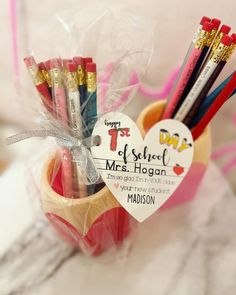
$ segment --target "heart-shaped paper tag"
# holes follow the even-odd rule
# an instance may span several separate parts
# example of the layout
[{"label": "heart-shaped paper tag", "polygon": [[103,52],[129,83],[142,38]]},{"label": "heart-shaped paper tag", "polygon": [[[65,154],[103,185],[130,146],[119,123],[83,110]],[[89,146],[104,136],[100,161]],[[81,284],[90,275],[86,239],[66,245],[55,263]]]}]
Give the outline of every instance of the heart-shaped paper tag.
[{"label": "heart-shaped paper tag", "polygon": [[161,121],[153,126],[146,135],[144,141],[137,126],[128,116],[118,112],[110,112],[101,117],[97,122],[94,129],[93,134],[101,136],[101,141],[99,146],[92,147],[92,153],[95,164],[101,175],[105,183],[121,205],[135,218],[140,222],[146,219],[160,207],[173,193],[183,180],[191,165],[193,156],[193,140],[190,130],[182,123],[178,121],[170,119]]}]

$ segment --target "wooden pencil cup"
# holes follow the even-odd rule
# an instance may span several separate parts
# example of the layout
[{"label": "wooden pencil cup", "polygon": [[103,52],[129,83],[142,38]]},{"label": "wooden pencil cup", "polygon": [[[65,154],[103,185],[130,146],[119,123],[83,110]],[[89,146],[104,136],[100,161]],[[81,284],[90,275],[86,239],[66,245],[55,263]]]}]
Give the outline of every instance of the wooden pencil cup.
[{"label": "wooden pencil cup", "polygon": [[[193,199],[207,168],[210,159],[211,151],[211,135],[209,125],[204,131],[200,137],[194,142],[194,152],[193,161],[191,167],[188,172],[185,178],[177,189],[174,193],[163,205],[160,209],[167,209],[180,204],[184,203]],[[158,101],[148,106],[142,111],[137,120],[137,124],[143,136],[145,136],[145,133],[156,123],[160,120],[165,106],[165,101]]]},{"label": "wooden pencil cup", "polygon": [[[115,245],[120,245],[125,238],[129,235],[134,221],[124,209],[120,205],[105,185],[100,191],[99,191],[91,196],[79,199],[72,199],[66,198],[58,194],[51,186],[50,181],[54,166],[55,158],[51,157],[46,163],[44,167],[41,188],[41,201],[43,210],[45,214],[60,235],[75,248],[80,248],[86,255],[98,255]],[[60,184],[61,179],[60,175],[56,177],[55,181]]]}]

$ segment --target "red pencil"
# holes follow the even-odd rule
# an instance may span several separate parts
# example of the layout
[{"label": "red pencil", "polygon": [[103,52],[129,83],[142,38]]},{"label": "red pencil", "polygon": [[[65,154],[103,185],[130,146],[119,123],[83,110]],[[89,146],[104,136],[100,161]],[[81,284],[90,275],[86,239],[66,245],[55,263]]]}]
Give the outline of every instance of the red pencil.
[{"label": "red pencil", "polygon": [[39,93],[43,103],[48,110],[52,113],[53,113],[53,109],[52,100],[51,94],[47,83],[35,60],[33,56],[29,56],[24,58],[24,61],[27,67],[29,73],[38,92]]},{"label": "red pencil", "polygon": [[201,135],[203,131],[214,116],[221,107],[229,98],[233,92],[236,88],[236,71],[232,76],[228,83],[226,85],[216,98],[208,110],[202,118],[200,122],[192,130],[193,139],[195,140]]},{"label": "red pencil", "polygon": [[[50,72],[52,83],[52,92],[55,104],[55,111],[58,119],[63,125],[65,129],[68,126],[69,122],[67,102],[66,92],[64,86],[64,82],[62,70],[61,65],[61,60],[53,59],[46,63],[50,68]],[[77,192],[77,184],[75,178],[77,179],[76,172],[73,165],[71,151],[65,148],[60,148],[59,153],[61,158],[62,170],[63,192],[65,197],[71,198],[75,197],[75,193]]]},{"label": "red pencil", "polygon": [[52,84],[49,72],[48,71],[46,68],[45,64],[43,62],[39,62],[41,63],[38,63],[38,66],[42,73],[47,83],[50,90],[51,91]]},{"label": "red pencil", "polygon": [[186,63],[182,72],[179,80],[176,86],[175,91],[164,111],[162,118],[163,119],[167,119],[173,117],[174,114],[177,106],[185,89],[193,71],[199,60],[202,52],[205,46],[213,28],[212,24],[208,22],[205,22],[199,34],[195,44],[191,51],[191,52]]}]

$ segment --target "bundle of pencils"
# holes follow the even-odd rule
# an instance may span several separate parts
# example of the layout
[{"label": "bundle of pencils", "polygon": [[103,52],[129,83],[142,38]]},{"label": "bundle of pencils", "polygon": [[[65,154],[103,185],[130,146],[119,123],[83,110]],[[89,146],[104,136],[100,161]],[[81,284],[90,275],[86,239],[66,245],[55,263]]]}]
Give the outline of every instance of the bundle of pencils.
[{"label": "bundle of pencils", "polygon": [[[96,65],[91,58],[74,57],[73,59],[64,59],[56,58],[48,60],[44,62],[37,63],[32,55],[24,59],[26,66],[42,102],[48,112],[59,121],[63,129],[68,132],[73,136],[79,139],[89,137],[92,133],[97,117],[97,92],[96,69]],[[79,164],[73,161],[73,156],[70,150],[65,148],[60,148],[59,154],[60,154],[63,196],[70,198],[81,198],[87,196],[89,192],[81,179],[81,172]]]},{"label": "bundle of pencils", "polygon": [[191,129],[194,139],[197,139],[207,125],[220,107],[234,92],[236,88],[235,77],[235,72],[228,78],[216,89],[211,93],[209,93],[214,83],[231,57],[236,48],[236,34],[229,35],[231,28],[224,24],[220,27],[221,21],[217,19],[211,19],[204,16],[201,20],[187,53],[176,81],[174,90],[168,100],[163,114],[162,119],[172,118],[181,121]]}]

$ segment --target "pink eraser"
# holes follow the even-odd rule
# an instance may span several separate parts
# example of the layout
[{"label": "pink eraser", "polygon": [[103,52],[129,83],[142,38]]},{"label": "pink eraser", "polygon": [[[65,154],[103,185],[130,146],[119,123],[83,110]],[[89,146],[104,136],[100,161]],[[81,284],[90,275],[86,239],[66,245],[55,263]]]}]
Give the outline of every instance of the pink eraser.
[{"label": "pink eraser", "polygon": [[76,72],[77,70],[77,66],[75,62],[67,62],[66,64],[66,68],[68,71],[69,72]]},{"label": "pink eraser", "polygon": [[213,18],[211,22],[213,23],[215,31],[216,29],[217,31],[221,23],[221,20],[217,19],[218,18]]},{"label": "pink eraser", "polygon": [[203,16],[200,22],[201,26],[202,25],[206,22],[210,22],[211,20],[209,17]]},{"label": "pink eraser", "polygon": [[38,63],[38,66],[40,70],[46,70],[46,67],[44,63],[43,62],[39,62],[41,63]]},{"label": "pink eraser", "polygon": [[73,61],[71,60],[73,59],[63,59],[63,67],[66,67],[66,64]]},{"label": "pink eraser", "polygon": [[234,32],[231,36],[231,37],[233,40],[232,44],[233,43],[236,44],[236,34]]},{"label": "pink eraser", "polygon": [[29,57],[25,57],[24,60],[25,63],[27,67],[29,67],[35,64],[36,64],[36,62],[33,56],[27,56]]},{"label": "pink eraser", "polygon": [[233,40],[233,38],[228,35],[224,35],[221,41],[222,44],[226,46],[230,46],[232,44]]},{"label": "pink eraser", "polygon": [[51,68],[50,66],[51,62],[52,61],[48,60],[44,62],[44,64],[47,70],[49,71]]},{"label": "pink eraser", "polygon": [[231,28],[230,26],[226,25],[223,24],[220,29],[219,31],[224,34],[228,34],[230,32]]},{"label": "pink eraser", "polygon": [[213,30],[214,26],[213,24],[209,22],[205,22],[203,25],[202,29],[207,32],[211,32]]},{"label": "pink eraser", "polygon": [[83,60],[85,65],[88,63],[92,63],[93,61],[91,57],[87,57],[83,58]]},{"label": "pink eraser", "polygon": [[96,72],[96,64],[94,63],[87,63],[86,66],[86,71],[89,72]]}]

